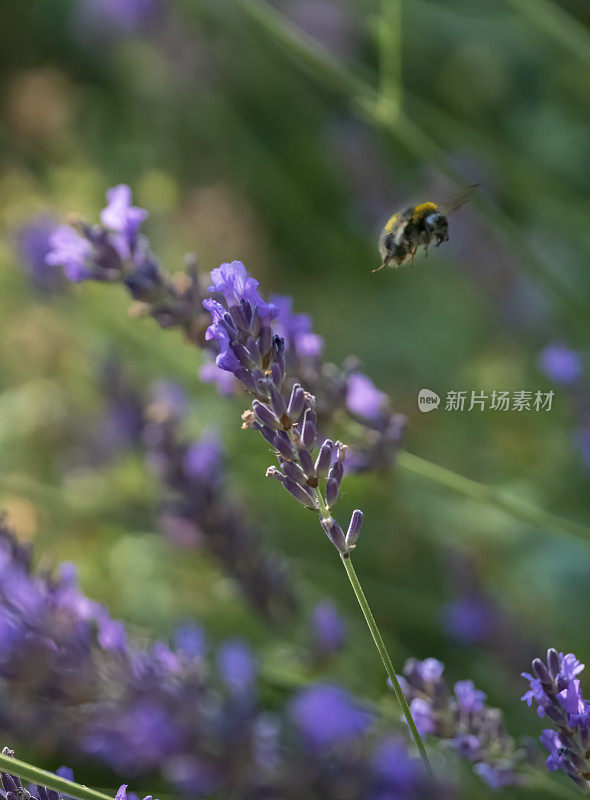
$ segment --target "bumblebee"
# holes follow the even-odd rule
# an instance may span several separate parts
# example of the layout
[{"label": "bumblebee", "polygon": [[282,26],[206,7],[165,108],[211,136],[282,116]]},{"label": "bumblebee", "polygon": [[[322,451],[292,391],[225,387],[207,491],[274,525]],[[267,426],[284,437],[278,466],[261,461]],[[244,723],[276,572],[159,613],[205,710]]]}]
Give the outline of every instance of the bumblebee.
[{"label": "bumblebee", "polygon": [[440,203],[426,202],[413,206],[392,215],[386,223],[380,236],[379,247],[382,263],[372,272],[376,272],[386,267],[395,268],[407,263],[413,264],[414,258],[419,247],[423,245],[427,256],[429,245],[436,240],[436,246],[449,240],[448,229],[448,216],[468,201],[478,183],[464,188]]}]

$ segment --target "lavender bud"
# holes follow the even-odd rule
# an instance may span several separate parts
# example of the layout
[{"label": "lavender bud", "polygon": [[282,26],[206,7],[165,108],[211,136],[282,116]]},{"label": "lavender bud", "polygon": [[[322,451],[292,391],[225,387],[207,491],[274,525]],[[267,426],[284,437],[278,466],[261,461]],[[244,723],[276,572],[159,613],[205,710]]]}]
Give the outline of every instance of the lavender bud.
[{"label": "lavender bud", "polygon": [[272,380],[275,386],[279,387],[282,385],[284,378],[284,373],[279,363],[273,362],[271,369],[271,374]]},{"label": "lavender bud", "polygon": [[283,484],[286,489],[305,507],[312,510],[317,510],[317,504],[314,498],[299,484],[293,481],[289,478],[285,478]]},{"label": "lavender bud", "polygon": [[280,392],[273,386],[271,384],[270,390],[270,394],[272,406],[275,413],[278,419],[281,420],[282,418],[287,416],[287,407],[284,399]]},{"label": "lavender bud", "polygon": [[317,434],[316,429],[316,425],[317,417],[315,412],[310,409],[307,409],[304,416],[301,437],[302,442],[305,449],[310,450],[313,448]]},{"label": "lavender bud", "polygon": [[306,484],[307,477],[299,465],[292,461],[280,459],[281,467],[285,475],[291,480],[302,485]]},{"label": "lavender bud", "polygon": [[260,426],[259,428],[260,432],[263,436],[270,444],[274,446],[275,437],[276,435],[276,431],[266,426]]},{"label": "lavender bud", "polygon": [[539,658],[535,658],[532,663],[533,670],[544,686],[553,687],[553,680],[544,663]]},{"label": "lavender bud", "polygon": [[254,394],[259,394],[258,387],[252,373],[247,369],[243,367],[239,367],[235,373],[236,378],[240,381],[246,390]]},{"label": "lavender bud", "polygon": [[271,348],[272,341],[272,337],[271,330],[269,326],[265,326],[261,328],[261,330],[258,339],[258,345],[261,355],[263,359],[267,356]]},{"label": "lavender bud", "polygon": [[332,466],[329,472],[328,477],[336,480],[339,487],[343,477],[344,471],[343,466],[341,461],[336,461]]},{"label": "lavender bud", "polygon": [[328,537],[332,543],[338,550],[341,554],[346,554],[348,551],[346,540],[342,529],[335,519],[329,516],[329,518],[321,520],[321,524]]},{"label": "lavender bud", "polygon": [[273,341],[273,361],[277,361],[281,366],[284,371],[285,368],[285,343],[284,339],[276,335],[275,334]]},{"label": "lavender bud", "polygon": [[250,327],[243,310],[241,306],[231,306],[229,309],[229,313],[236,326],[239,331],[244,332],[248,332]]},{"label": "lavender bud", "polygon": [[544,711],[549,718],[560,725],[567,724],[567,715],[561,710],[559,711],[549,705],[543,707]]},{"label": "lavender bud", "polygon": [[288,413],[292,420],[296,421],[300,416],[303,410],[305,403],[305,393],[300,384],[296,383],[293,387],[288,407]]},{"label": "lavender bud", "polygon": [[249,336],[246,342],[246,348],[251,355],[252,361],[258,365],[258,366],[262,366],[263,360],[261,353],[260,354],[259,340]]},{"label": "lavender bud", "polygon": [[328,478],[326,485],[325,499],[327,507],[330,508],[337,502],[339,491],[340,483],[333,478]]},{"label": "lavender bud", "polygon": [[361,531],[363,523],[363,513],[358,509],[353,511],[346,536],[346,543],[348,548],[351,549],[355,546]]},{"label": "lavender bud", "polygon": [[253,400],[252,407],[258,418],[263,425],[270,428],[278,429],[280,426],[279,420],[267,406],[257,400]]},{"label": "lavender bud", "polygon": [[232,351],[240,363],[243,367],[248,368],[253,365],[253,360],[250,353],[241,343],[237,341],[233,341],[230,345]]},{"label": "lavender bud", "polygon": [[274,466],[270,466],[266,472],[266,476],[274,479],[282,483],[285,476]]},{"label": "lavender bud", "polygon": [[[315,473],[313,461],[309,453],[305,450],[302,450],[298,453],[301,466],[308,479],[316,478]],[[317,479],[316,484],[317,486]]]},{"label": "lavender bud", "polygon": [[254,315],[254,311],[252,307],[249,302],[242,298],[241,305],[242,311],[248,327],[250,327],[252,323]]},{"label": "lavender bud", "polygon": [[294,456],[293,450],[288,435],[283,431],[278,431],[275,435],[273,442],[274,446],[281,455],[290,461]]},{"label": "lavender bud", "polygon": [[315,463],[315,470],[319,478],[322,478],[326,476],[330,467],[333,454],[334,446],[333,441],[327,438],[321,446],[320,450]]},{"label": "lavender bud", "polygon": [[549,648],[547,652],[547,664],[551,673],[554,679],[556,678],[560,671],[560,661],[558,653],[554,648]]}]

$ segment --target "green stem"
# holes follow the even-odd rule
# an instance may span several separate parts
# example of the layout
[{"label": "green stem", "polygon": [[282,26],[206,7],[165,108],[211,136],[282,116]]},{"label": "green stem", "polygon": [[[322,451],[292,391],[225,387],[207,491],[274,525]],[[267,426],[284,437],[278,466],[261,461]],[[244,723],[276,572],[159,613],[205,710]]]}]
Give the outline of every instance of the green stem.
[{"label": "green stem", "polygon": [[508,496],[494,487],[490,487],[405,451],[400,451],[398,455],[398,465],[402,468],[436,482],[473,499],[496,507],[516,518],[542,528],[557,531],[579,541],[590,542],[590,530],[585,526],[577,522],[559,517],[518,498]]},{"label": "green stem", "polygon": [[402,24],[402,0],[382,0],[377,32],[379,45],[379,102],[383,115],[389,114],[394,120],[398,115],[401,109],[402,52],[402,38],[401,34]]},{"label": "green stem", "polygon": [[590,63],[590,37],[584,25],[571,14],[557,4],[546,0],[506,0],[510,5],[527,18],[528,22],[535,25],[547,35],[559,43],[568,54],[573,54]]},{"label": "green stem", "polygon": [[0,769],[9,774],[15,775],[26,781],[53,789],[61,793],[80,800],[114,800],[110,796],[65,779],[7,755],[0,754]]},{"label": "green stem", "polygon": [[401,688],[394,668],[380,632],[353,566],[349,555],[341,555],[342,561],[353,589],[366,621],[388,676],[390,680],[396,697],[402,709],[403,713],[427,772],[432,778],[433,774],[426,749],[414,722],[409,706]]}]

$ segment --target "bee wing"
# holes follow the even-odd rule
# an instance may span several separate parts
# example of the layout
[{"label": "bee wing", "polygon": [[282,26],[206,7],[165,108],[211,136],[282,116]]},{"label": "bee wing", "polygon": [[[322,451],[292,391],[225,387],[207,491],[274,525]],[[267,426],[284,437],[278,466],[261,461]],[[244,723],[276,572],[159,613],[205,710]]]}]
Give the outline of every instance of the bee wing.
[{"label": "bee wing", "polygon": [[437,204],[440,211],[447,216],[465,204],[469,199],[479,184],[474,184],[464,188]]}]

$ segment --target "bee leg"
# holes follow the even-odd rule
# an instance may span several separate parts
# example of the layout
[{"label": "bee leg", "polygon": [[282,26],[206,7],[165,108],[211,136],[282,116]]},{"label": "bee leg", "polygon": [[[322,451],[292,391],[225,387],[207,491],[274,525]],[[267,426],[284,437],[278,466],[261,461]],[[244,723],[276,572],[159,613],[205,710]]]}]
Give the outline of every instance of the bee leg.
[{"label": "bee leg", "polygon": [[428,258],[428,246],[430,245],[425,245],[424,247],[425,257]]},{"label": "bee leg", "polygon": [[411,253],[410,264],[412,266],[414,265],[414,261],[417,250],[418,249],[417,246],[415,246],[411,249]]},{"label": "bee leg", "polygon": [[384,259],[380,266],[372,270],[372,274],[376,273],[383,269],[386,265],[386,260]]}]

